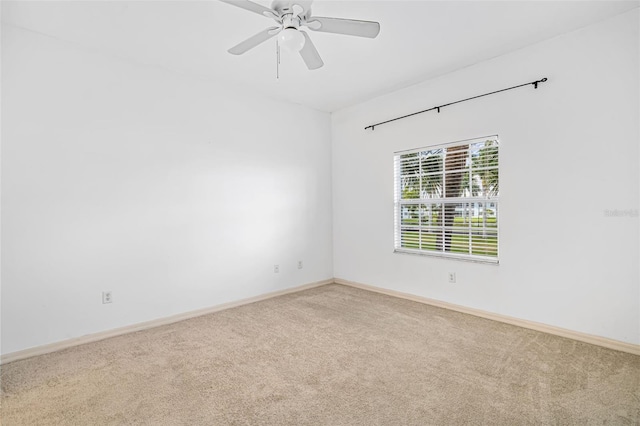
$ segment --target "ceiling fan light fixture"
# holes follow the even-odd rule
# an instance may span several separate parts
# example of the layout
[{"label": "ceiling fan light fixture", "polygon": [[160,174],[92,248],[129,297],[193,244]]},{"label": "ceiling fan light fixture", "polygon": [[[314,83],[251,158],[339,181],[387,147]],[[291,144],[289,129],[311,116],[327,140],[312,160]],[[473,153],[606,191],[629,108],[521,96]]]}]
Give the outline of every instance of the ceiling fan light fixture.
[{"label": "ceiling fan light fixture", "polygon": [[289,27],[280,32],[278,36],[279,42],[283,46],[288,50],[293,52],[297,52],[301,51],[305,44],[306,40],[304,36],[300,31],[293,27]]}]

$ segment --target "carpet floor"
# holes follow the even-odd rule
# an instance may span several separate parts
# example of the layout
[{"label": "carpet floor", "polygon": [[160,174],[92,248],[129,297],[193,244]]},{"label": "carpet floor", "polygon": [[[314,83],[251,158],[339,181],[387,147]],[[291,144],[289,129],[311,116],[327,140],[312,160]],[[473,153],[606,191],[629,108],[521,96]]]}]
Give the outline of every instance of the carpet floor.
[{"label": "carpet floor", "polygon": [[0,369],[2,425],[480,425],[640,425],[640,357],[443,309],[340,285],[327,285],[147,330],[3,365]]}]

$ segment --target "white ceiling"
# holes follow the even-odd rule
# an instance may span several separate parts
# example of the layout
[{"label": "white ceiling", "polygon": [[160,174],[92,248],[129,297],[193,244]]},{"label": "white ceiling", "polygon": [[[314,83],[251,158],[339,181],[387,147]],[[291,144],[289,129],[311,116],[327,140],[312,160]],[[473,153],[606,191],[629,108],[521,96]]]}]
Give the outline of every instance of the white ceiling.
[{"label": "white ceiling", "polygon": [[[323,111],[334,111],[362,101],[538,42],[638,7],[639,1],[340,1],[315,0],[312,9],[314,15],[379,21],[382,29],[376,40],[308,31],[325,63],[319,70],[308,71],[299,56],[283,51],[280,66],[280,79],[276,79],[276,56],[274,38],[241,56],[233,56],[225,50],[274,23],[270,19],[215,0],[199,1],[85,1],[2,1],[2,22],[41,33],[111,55],[189,75],[234,84],[270,97],[305,105]],[[270,6],[270,1],[257,0],[263,6]]]}]

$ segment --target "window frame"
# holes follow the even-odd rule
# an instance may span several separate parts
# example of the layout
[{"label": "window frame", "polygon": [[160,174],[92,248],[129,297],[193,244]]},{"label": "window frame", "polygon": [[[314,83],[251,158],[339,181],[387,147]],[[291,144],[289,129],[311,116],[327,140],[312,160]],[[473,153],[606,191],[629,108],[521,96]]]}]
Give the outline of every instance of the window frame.
[{"label": "window frame", "polygon": [[[492,264],[499,264],[499,253],[500,231],[499,208],[500,142],[498,134],[482,137],[394,152],[393,154],[394,168],[394,253],[419,255]],[[491,140],[496,146],[497,165],[483,169],[496,171],[497,193],[474,196],[472,145],[486,142]],[[402,198],[403,187],[400,166],[410,164],[411,160],[406,160],[402,164],[402,156],[438,151],[442,149],[440,170],[432,173],[423,172],[420,160],[415,161],[419,166],[420,188],[417,198]],[[474,246],[474,235],[478,235],[473,225],[474,221],[471,212],[481,208],[494,210],[495,227],[489,227],[491,236],[487,236],[486,215],[482,226],[484,242],[479,242],[478,246]],[[451,175],[455,173],[460,176],[468,174],[468,188],[459,188],[464,193],[454,197],[447,197],[445,184],[447,174]],[[465,156],[465,167],[446,170],[445,162],[447,150],[459,146],[468,146]],[[442,176],[439,196],[422,198],[425,194],[422,189],[424,175]],[[418,221],[416,225],[407,225],[403,220],[404,206],[417,206]],[[419,241],[417,248],[407,247],[406,232],[412,227],[417,229]],[[434,248],[424,249],[423,244],[423,235],[436,235],[438,239]],[[468,216],[468,225],[462,229],[453,224],[459,210],[463,211],[463,223],[467,223],[464,218]],[[428,209],[429,221],[425,227],[423,208],[435,205],[440,205],[439,213],[433,214],[434,210]],[[460,250],[465,238],[469,251],[465,253],[450,251],[451,249]],[[432,216],[442,214],[442,219],[435,225],[431,224]],[[454,243],[454,234],[462,237]],[[473,254],[484,249],[487,254]],[[449,217],[445,209],[445,205],[449,205]],[[495,237],[495,246],[488,241]],[[455,206],[451,217],[451,204]],[[451,220],[451,225],[442,222]],[[415,207],[412,212],[416,212]]]}]

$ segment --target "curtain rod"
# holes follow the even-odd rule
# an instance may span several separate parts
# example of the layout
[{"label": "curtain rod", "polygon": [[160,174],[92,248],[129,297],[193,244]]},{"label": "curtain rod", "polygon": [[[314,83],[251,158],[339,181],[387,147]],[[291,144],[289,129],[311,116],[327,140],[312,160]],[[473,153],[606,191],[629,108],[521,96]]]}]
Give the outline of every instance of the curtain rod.
[{"label": "curtain rod", "polygon": [[494,94],[518,88],[530,85],[533,85],[536,90],[538,88],[538,84],[546,82],[547,78],[546,77],[532,82],[522,84],[507,88],[487,93],[456,101],[445,104],[427,109],[402,116],[367,126],[363,129],[367,130],[368,129],[375,130],[375,127],[419,114],[435,110],[439,113],[442,108],[463,102]]}]

